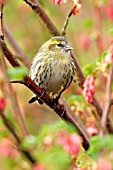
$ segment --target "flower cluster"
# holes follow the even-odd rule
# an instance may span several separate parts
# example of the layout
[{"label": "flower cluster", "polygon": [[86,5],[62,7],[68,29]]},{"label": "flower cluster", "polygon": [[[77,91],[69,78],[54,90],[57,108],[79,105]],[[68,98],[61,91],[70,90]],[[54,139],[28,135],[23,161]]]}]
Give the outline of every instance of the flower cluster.
[{"label": "flower cluster", "polygon": [[85,101],[89,103],[92,103],[93,102],[93,98],[95,93],[95,85],[94,84],[95,80],[93,76],[91,75],[87,77],[83,85],[84,87],[83,92],[84,98],[85,96]]},{"label": "flower cluster", "polygon": [[72,135],[62,133],[62,134],[59,135],[57,142],[59,145],[63,146],[64,151],[70,154],[71,155],[78,155],[80,148],[80,144],[81,146],[82,141],[80,137],[81,136],[79,136],[76,134],[70,134]]}]

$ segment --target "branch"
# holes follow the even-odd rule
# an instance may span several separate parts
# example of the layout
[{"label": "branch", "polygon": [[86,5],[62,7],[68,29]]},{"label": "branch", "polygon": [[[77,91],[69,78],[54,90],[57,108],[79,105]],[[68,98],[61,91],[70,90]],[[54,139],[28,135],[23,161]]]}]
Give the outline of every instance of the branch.
[{"label": "branch", "polygon": [[69,20],[73,13],[73,10],[78,6],[74,6],[71,10],[67,16],[65,21],[64,24],[63,28],[62,29],[62,34],[64,37],[66,33],[66,29],[69,22]]},{"label": "branch", "polygon": [[[87,150],[89,145],[89,141],[87,141],[86,137],[82,133],[81,131],[76,125],[76,121],[70,118],[70,117],[67,113],[63,105],[59,104],[57,105],[55,104],[53,99],[48,96],[43,89],[39,88],[30,78],[31,77],[26,76],[24,79],[24,83],[23,84],[25,85],[45,103],[51,108],[63,119],[71,123],[75,126],[76,126],[78,130],[80,134],[82,134],[83,138],[83,140],[85,144],[83,144],[84,148],[85,149]],[[2,49],[3,53],[7,59],[13,67],[21,67],[19,63],[18,63],[16,59],[9,49],[7,47],[5,43],[1,37],[0,38],[0,42]]]},{"label": "branch", "polygon": [[105,48],[104,47],[104,41],[102,37],[102,7],[98,5],[99,4],[94,2],[96,1],[93,1],[94,11],[93,16],[96,30],[97,34],[96,41],[96,45],[98,50],[98,54],[101,55]]},{"label": "branch", "polygon": [[36,14],[38,14],[41,19],[47,27],[50,32],[50,34],[58,36],[56,35],[62,35],[60,33],[49,18],[42,8],[38,1],[31,2],[30,0],[22,0],[24,1],[34,10]]},{"label": "branch", "polygon": [[112,63],[109,75],[108,76],[107,84],[106,89],[106,96],[105,107],[103,111],[101,122],[103,129],[106,130],[108,116],[110,111],[111,105],[111,95],[112,91],[111,88],[113,77],[113,63]]},{"label": "branch", "polygon": [[7,72],[7,68],[6,63],[4,58],[3,56],[3,61],[0,62],[0,66],[5,80],[5,85],[6,83],[7,88],[4,89],[4,93],[7,94],[8,94],[10,103],[11,103],[11,107],[13,111],[14,115],[19,127],[21,130],[22,131],[20,131],[23,136],[25,135],[29,135],[30,134],[28,129],[23,118],[22,114],[20,110],[20,108],[18,104],[18,102],[16,96],[13,91],[11,84],[10,85],[9,80]]},{"label": "branch", "polygon": [[35,160],[28,151],[24,150],[20,148],[21,141],[15,131],[12,124],[6,117],[2,111],[0,109],[0,115],[2,118],[5,125],[10,133],[12,134],[16,141],[18,145],[19,149],[27,158],[32,164],[35,164],[37,162]]}]

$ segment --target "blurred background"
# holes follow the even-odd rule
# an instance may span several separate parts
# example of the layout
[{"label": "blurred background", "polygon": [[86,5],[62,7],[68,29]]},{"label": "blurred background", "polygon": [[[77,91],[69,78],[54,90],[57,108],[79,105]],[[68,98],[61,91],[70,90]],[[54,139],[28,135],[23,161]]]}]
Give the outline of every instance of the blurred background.
[{"label": "blurred background", "polygon": [[[67,29],[66,36],[70,43],[74,49],[74,52],[81,67],[83,69],[85,65],[95,61],[100,56],[103,51],[107,50],[112,41],[113,29],[112,30],[113,22],[113,0],[85,0],[81,1],[82,7],[78,14],[75,16],[73,15],[70,19]],[[4,23],[11,35],[26,55],[30,64],[38,51],[38,50],[43,43],[48,40],[51,36],[48,30],[37,15],[32,10],[26,3],[21,0],[17,1],[13,0],[7,0],[5,5],[4,12]],[[33,93],[22,85],[18,84],[13,85],[13,86],[21,112],[25,118],[25,122],[31,134],[37,135],[42,127],[46,126],[60,120],[60,118],[48,107],[45,104],[41,106],[36,104],[27,104]],[[59,30],[60,31],[62,30],[67,14],[69,13],[72,7],[72,3],[70,1],[67,3],[60,6],[52,4],[49,0],[39,0],[40,3],[45,11]],[[63,97],[65,98],[66,102],[72,94],[79,94],[81,91],[76,84],[72,83],[72,85],[64,92]],[[103,99],[104,85],[104,80],[102,77],[97,83],[98,95],[100,100]],[[6,115],[10,115],[11,113],[10,96],[6,95],[7,101],[7,107],[5,111]],[[6,37],[6,42],[8,46],[11,50],[17,57],[19,62],[21,62],[18,55]],[[0,164],[2,164],[2,169],[8,170],[5,159],[1,156],[0,160]],[[4,78],[0,71],[2,79]],[[0,92],[1,96],[2,94],[1,90]],[[10,65],[8,64],[8,65],[10,69]],[[100,85],[103,84],[103,86]]]}]

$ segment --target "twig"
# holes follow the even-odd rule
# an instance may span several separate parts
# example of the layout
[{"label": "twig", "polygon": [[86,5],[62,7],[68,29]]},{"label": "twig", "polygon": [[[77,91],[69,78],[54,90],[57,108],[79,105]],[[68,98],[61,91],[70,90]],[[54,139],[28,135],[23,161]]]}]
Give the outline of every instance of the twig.
[{"label": "twig", "polygon": [[111,95],[112,91],[111,88],[113,77],[113,63],[112,63],[109,75],[108,76],[107,84],[106,89],[106,96],[105,107],[103,111],[101,122],[103,129],[106,130],[108,116],[110,111],[111,105]]},{"label": "twig", "polygon": [[113,99],[111,99],[111,102],[110,104],[112,107],[113,103]]},{"label": "twig", "polygon": [[11,84],[9,82],[9,78],[8,78],[6,65],[4,57],[3,56],[3,60],[4,61],[0,62],[1,69],[3,73],[5,80],[5,82],[8,88],[8,90],[4,92],[7,93],[8,91],[9,98],[11,105],[13,111],[16,119],[18,123],[19,128],[21,129],[21,133],[24,135],[28,135],[30,134],[28,129],[23,118],[22,114],[20,110],[20,107],[19,107],[17,99],[15,95],[14,94]]},{"label": "twig", "polygon": [[24,1],[38,14],[41,19],[45,24],[52,35],[57,35],[55,36],[60,35],[62,35],[60,33],[49,18],[42,8],[39,2],[37,1],[32,2],[29,0],[22,0]]},{"label": "twig", "polygon": [[6,26],[5,24],[4,27],[4,34],[7,38],[10,43],[19,57],[19,58],[29,70],[30,66],[30,62],[27,56],[26,55],[19,46],[15,40],[12,36],[10,32]]},{"label": "twig", "polygon": [[3,11],[4,5],[3,0],[1,0],[0,5],[0,34],[2,38],[3,39],[4,39],[3,28]]},{"label": "twig", "polygon": [[102,10],[101,6],[100,6],[96,3],[94,2],[96,1],[93,1],[94,5],[94,14],[93,14],[95,26],[97,32],[96,43],[98,51],[98,54],[101,55],[104,50],[104,45],[102,35]]},{"label": "twig", "polygon": [[18,145],[19,149],[26,157],[32,164],[35,164],[36,162],[34,158],[33,158],[29,152],[29,151],[24,150],[20,148],[21,141],[17,134],[16,133],[11,122],[7,119],[3,112],[0,110],[0,116],[1,116],[3,120],[5,125],[9,131],[14,137]]},{"label": "twig", "polygon": [[71,10],[67,16],[65,21],[64,24],[63,28],[62,29],[62,35],[65,36],[66,34],[66,29],[69,22],[69,20],[73,13],[73,11],[76,7],[75,5]]},{"label": "twig", "polygon": [[[54,100],[49,97],[43,90],[44,89],[39,88],[30,78],[31,77],[26,76],[24,79],[24,83],[25,81],[24,85],[25,85],[44,102],[51,108],[62,118],[65,120],[69,121],[71,123],[75,126],[76,126],[76,124],[75,120],[71,119],[68,114],[67,114],[65,109],[63,105],[59,104],[57,106],[54,102]],[[14,56],[7,47],[5,43],[1,38],[0,40],[1,46],[4,47],[3,50],[3,52],[7,59],[13,67],[21,66],[20,65],[16,60],[16,58]],[[87,146],[89,146],[89,140],[88,142],[84,135],[83,133],[84,139],[87,144],[86,148],[83,149],[87,149]],[[79,128],[78,131],[80,132]]]}]

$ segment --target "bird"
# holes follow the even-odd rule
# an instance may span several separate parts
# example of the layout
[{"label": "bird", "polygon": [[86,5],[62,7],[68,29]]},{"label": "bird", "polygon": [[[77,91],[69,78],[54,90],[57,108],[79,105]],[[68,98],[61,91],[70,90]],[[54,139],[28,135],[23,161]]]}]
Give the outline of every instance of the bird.
[{"label": "bird", "polygon": [[[73,59],[71,56],[71,52],[69,51],[73,50],[73,49],[70,44],[64,36],[55,36],[53,37],[47,41],[40,47],[38,52],[34,58],[30,69],[30,73],[29,75],[30,77],[36,84],[38,86],[46,91],[46,95],[47,93],[55,102],[57,104],[59,99],[61,95],[70,85],[75,75],[76,69]],[[40,98],[35,95],[33,95],[33,96],[29,101],[29,103],[34,103],[32,102],[38,101],[39,104],[43,104],[43,102]]]}]

